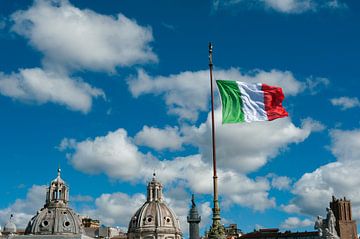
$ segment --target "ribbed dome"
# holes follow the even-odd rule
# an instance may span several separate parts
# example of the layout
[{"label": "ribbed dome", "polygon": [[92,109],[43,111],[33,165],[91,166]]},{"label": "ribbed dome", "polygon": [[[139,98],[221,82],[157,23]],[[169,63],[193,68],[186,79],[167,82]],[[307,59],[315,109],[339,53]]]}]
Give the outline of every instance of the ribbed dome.
[{"label": "ribbed dome", "polygon": [[44,208],[40,210],[36,216],[32,218],[26,230],[26,234],[38,234],[42,235],[63,234],[78,234],[82,233],[81,224],[79,217],[72,209],[64,207],[65,208]]},{"label": "ribbed dome", "polygon": [[147,197],[147,201],[137,211],[133,216],[130,222],[129,221],[128,236],[129,239],[138,238],[170,238],[177,239],[181,238],[182,234],[177,216],[163,201],[162,196],[162,187],[161,183],[157,181],[154,174],[152,181],[148,184]]},{"label": "ribbed dome", "polygon": [[26,229],[25,234],[43,235],[64,234],[82,234],[82,225],[81,221],[79,217],[72,209],[68,207],[69,188],[61,177],[61,171],[59,168],[57,177],[52,181],[47,191],[46,198],[46,202],[44,206],[30,221]]}]

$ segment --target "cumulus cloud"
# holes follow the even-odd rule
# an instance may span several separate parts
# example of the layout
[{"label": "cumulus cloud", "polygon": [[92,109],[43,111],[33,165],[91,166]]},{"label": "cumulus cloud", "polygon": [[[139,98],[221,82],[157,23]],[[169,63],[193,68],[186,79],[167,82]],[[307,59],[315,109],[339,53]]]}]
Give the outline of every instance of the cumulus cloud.
[{"label": "cumulus cloud", "polygon": [[143,174],[139,171],[142,167],[145,168],[154,169],[147,163],[151,163],[151,159],[147,160],[144,160],[145,155],[138,151],[137,146],[133,144],[132,140],[127,136],[127,132],[123,129],[119,129],[114,132],[110,132],[105,136],[100,136],[93,139],[89,139],[79,142],[69,139],[65,139],[61,142],[72,142],[71,144],[63,143],[60,144],[64,150],[69,149],[73,149],[76,151],[72,154],[68,154],[71,164],[77,169],[87,173],[94,174],[104,172],[113,178],[121,178],[127,180],[131,180],[138,179]]},{"label": "cumulus cloud", "polygon": [[341,110],[346,110],[351,108],[360,107],[360,102],[358,98],[356,97],[340,97],[338,98],[332,98],[330,101],[332,105],[337,106],[341,108]]},{"label": "cumulus cloud", "polygon": [[145,126],[144,126],[142,130],[136,134],[135,139],[135,143],[138,145],[142,145],[147,146],[153,148],[157,150],[165,150],[163,149],[177,150],[181,148],[183,141],[179,131],[178,127],[172,127],[168,126],[163,129],[153,127]]},{"label": "cumulus cloud", "polygon": [[253,8],[254,7],[259,8],[270,9],[277,12],[281,13],[290,14],[299,14],[307,12],[315,12],[321,9],[340,9],[348,7],[346,4],[338,0],[250,0],[252,1],[244,0],[213,0],[213,10],[217,10],[221,8],[227,8],[232,7],[236,5]]},{"label": "cumulus cloud", "polygon": [[[311,119],[304,120],[301,127],[297,127],[291,122],[290,118],[284,118],[269,122],[256,122],[249,124],[221,124],[221,112],[219,109],[215,111],[215,122],[217,145],[217,152],[218,164],[221,168],[232,169],[245,173],[254,172],[267,163],[271,159],[278,155],[281,150],[285,150],[289,144],[302,142],[309,136],[311,132],[322,130],[323,126],[318,122]],[[184,134],[188,141],[198,147],[206,160],[210,161],[211,157],[211,146],[210,142],[211,134],[211,118],[209,114],[206,122],[197,127],[191,127],[184,130]]]},{"label": "cumulus cloud", "polygon": [[[220,170],[218,174],[219,174],[219,190],[222,195],[226,195],[223,200],[225,205],[231,205],[236,204],[249,207],[257,211],[263,211],[269,208],[275,207],[276,203],[275,198],[269,196],[270,185],[267,179],[261,178],[252,179],[243,174],[228,170]],[[234,185],[241,185],[241,187],[234,187]]]},{"label": "cumulus cloud", "polygon": [[[138,97],[144,94],[162,95],[168,108],[168,113],[180,116],[181,118],[193,121],[197,120],[199,112],[203,112],[208,110],[209,99],[210,95],[209,74],[208,70],[197,71],[195,72],[190,71],[182,72],[176,75],[152,77],[142,70],[139,70],[136,76],[130,77],[128,80],[129,88],[133,96]],[[305,86],[300,82],[296,80],[291,72],[275,70],[268,71],[256,70],[244,73],[236,68],[231,68],[227,70],[218,70],[214,71],[214,75],[215,79],[236,80],[254,83],[261,82],[273,85],[281,86],[287,96],[295,95],[302,91]]]},{"label": "cumulus cloud", "polygon": [[308,11],[314,8],[313,3],[313,1],[309,0],[300,0],[302,1],[296,0],[265,0],[264,2],[266,6],[275,10],[276,11],[286,13],[299,13],[303,12]]},{"label": "cumulus cloud", "polygon": [[79,79],[73,79],[65,75],[49,71],[45,71],[39,68],[33,68],[31,69],[21,69],[18,73],[14,73],[7,75],[0,72],[0,94],[22,101],[33,102],[40,104],[44,104],[48,102],[64,105],[69,109],[79,111],[86,113],[91,109],[92,103],[92,99],[100,96],[104,97],[103,91],[97,88],[93,88],[88,84]]},{"label": "cumulus cloud", "polygon": [[301,220],[300,218],[296,217],[290,217],[285,220],[285,221],[281,223],[280,227],[286,229],[298,228],[311,226],[315,224],[314,223],[313,221],[309,219],[305,219]]},{"label": "cumulus cloud", "polygon": [[71,196],[70,201],[73,202],[90,202],[94,201],[93,197],[88,195],[74,195],[76,196]]},{"label": "cumulus cloud", "polygon": [[360,129],[356,129],[354,130],[346,130],[348,131],[340,130],[334,130],[330,131],[330,135],[332,139],[332,141],[331,152],[336,156],[339,161],[355,161],[360,160]]},{"label": "cumulus cloud", "polygon": [[337,161],[324,165],[309,173],[304,174],[295,184],[292,193],[296,196],[291,200],[290,204],[299,209],[300,212],[315,216],[324,214],[332,195],[349,198],[352,202],[353,208],[353,215],[355,219],[360,219],[360,190],[357,189],[360,182],[359,178],[355,176],[360,169],[360,129],[350,131],[332,130],[330,134],[332,141],[330,148],[331,152],[337,157]]},{"label": "cumulus cloud", "polygon": [[120,192],[114,193],[105,193],[101,195],[95,199],[95,208],[91,209],[82,210],[80,213],[85,216],[87,216],[98,219],[105,225],[118,226],[127,228],[129,222],[131,217],[142,204],[146,201],[146,197],[142,194],[138,194],[130,195]]},{"label": "cumulus cloud", "polygon": [[[104,95],[103,91],[93,87],[79,79],[70,77],[70,73],[77,70],[86,70],[115,72],[117,67],[123,67],[157,61],[157,57],[153,52],[149,44],[153,41],[152,28],[141,26],[134,20],[128,18],[120,13],[116,16],[103,15],[87,9],[78,9],[67,0],[35,0],[32,6],[25,10],[18,10],[10,16],[13,23],[11,30],[28,39],[31,46],[43,53],[43,69],[38,68],[28,69],[20,69],[18,73],[7,75],[0,73],[0,93],[11,98],[34,102],[42,104],[48,102],[64,105],[68,108],[86,113],[90,111],[92,104],[92,99]],[[0,29],[3,24],[1,20]]]},{"label": "cumulus cloud", "polygon": [[321,77],[310,77],[306,79],[306,87],[312,96],[320,92],[323,88],[327,87],[330,83],[329,79]]},{"label": "cumulus cloud", "polygon": [[281,206],[280,204],[280,208],[285,212],[290,213],[288,214],[300,213],[300,209],[297,205],[293,204],[290,204],[286,205],[282,204]]},{"label": "cumulus cloud", "polygon": [[[104,173],[114,179],[132,182],[138,180],[145,182],[155,169],[160,172],[158,175],[160,181],[167,185],[182,183],[193,192],[201,194],[211,194],[212,190],[212,186],[211,182],[212,172],[211,164],[204,161],[201,155],[197,154],[184,157],[177,157],[171,160],[158,160],[154,156],[140,152],[137,147],[124,129],[120,129],[114,132],[109,132],[107,135],[69,144],[68,148],[64,148],[71,164],[80,171],[88,173]],[[245,175],[229,169],[218,169],[220,188],[225,200],[229,203],[241,204],[256,210],[262,210],[275,205],[274,198],[269,198],[268,191],[270,188],[269,182],[265,178],[253,179],[249,178]],[[243,185],[235,189],[229,185]]]},{"label": "cumulus cloud", "polygon": [[286,190],[290,189],[291,184],[292,180],[289,177],[285,176],[279,176],[275,174],[270,174],[266,176],[271,180],[271,186],[276,189],[281,190]]},{"label": "cumulus cloud", "polygon": [[18,199],[13,203],[6,208],[0,209],[0,225],[4,225],[9,219],[11,214],[15,215],[13,219],[17,227],[24,229],[30,220],[43,205],[45,201],[46,187],[45,185],[34,185],[27,191],[26,198],[22,199]]},{"label": "cumulus cloud", "polygon": [[100,14],[88,9],[82,10],[73,6],[68,0],[36,0],[32,6],[28,9],[15,12],[11,17],[15,24],[12,28],[12,30],[28,39],[31,45],[43,53],[45,57],[44,61],[45,65],[57,68],[76,69],[87,69],[101,71],[114,71],[117,66],[128,66],[137,64],[157,61],[157,57],[153,52],[149,44],[153,39],[152,32],[150,27],[142,27],[134,20],[128,18],[120,13],[115,17]]},{"label": "cumulus cloud", "polygon": [[178,185],[177,187],[165,188],[166,189],[165,194],[165,201],[170,208],[174,211],[179,220],[180,226],[181,229],[184,235],[184,236],[188,234],[188,227],[187,218],[189,210],[191,206],[189,194],[183,185]]}]

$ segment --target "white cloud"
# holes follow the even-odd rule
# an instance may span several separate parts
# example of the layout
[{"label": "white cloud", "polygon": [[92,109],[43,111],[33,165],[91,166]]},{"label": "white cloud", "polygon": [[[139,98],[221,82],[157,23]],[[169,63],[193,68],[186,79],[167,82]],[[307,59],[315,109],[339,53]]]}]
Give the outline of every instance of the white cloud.
[{"label": "white cloud", "polygon": [[283,211],[288,213],[291,214],[296,213],[300,213],[300,209],[297,205],[293,204],[290,204],[286,205],[282,204],[281,206],[280,204],[280,207]]},{"label": "white cloud", "polygon": [[332,98],[330,101],[332,105],[341,107],[341,110],[346,110],[351,108],[360,107],[360,102],[358,98],[356,97],[341,97],[337,98]]},{"label": "white cloud", "polygon": [[[159,160],[148,154],[141,153],[131,140],[124,129],[120,129],[114,132],[110,132],[106,135],[70,144],[69,148],[65,148],[71,164],[80,171],[88,173],[104,173],[112,178],[127,181],[131,181],[140,180],[144,182],[148,179],[154,170],[158,171],[158,177],[165,185],[181,183],[195,193],[204,194],[211,194],[212,190],[211,177],[212,179],[212,171],[211,166],[202,159],[201,155],[192,155],[185,157],[178,157],[171,160]],[[242,174],[228,169],[218,169],[219,178],[219,186],[226,202],[240,204],[258,210],[262,210],[275,205],[274,198],[269,198],[268,191],[270,188],[268,181],[264,178],[253,180]],[[243,185],[235,189],[231,185]]]},{"label": "white cloud", "polygon": [[0,93],[15,99],[43,104],[47,102],[51,102],[63,105],[70,109],[86,113],[90,111],[92,104],[92,99],[101,96],[105,96],[102,90],[93,87],[79,79],[72,78],[69,73],[75,70],[87,70],[115,72],[118,65],[122,67],[157,61],[157,57],[149,45],[153,40],[151,28],[138,25],[135,20],[130,19],[119,13],[116,17],[99,14],[91,10],[86,9],[82,10],[73,6],[68,0],[35,0],[32,6],[26,10],[19,10],[11,15],[11,19],[14,23],[11,30],[28,39],[31,45],[44,54],[43,69],[38,68],[28,69],[20,69],[18,73],[7,75],[0,73]]},{"label": "white cloud", "polygon": [[174,211],[179,220],[181,229],[184,237],[187,237],[188,233],[188,227],[187,218],[191,203],[190,204],[190,199],[191,199],[189,194],[185,189],[183,185],[178,185],[175,187],[169,187],[165,188],[166,192],[164,193],[165,197],[165,201],[170,208]]},{"label": "white cloud", "polygon": [[286,190],[290,189],[290,188],[292,181],[289,177],[285,176],[279,176],[275,174],[270,174],[266,176],[271,180],[271,186],[276,189],[281,190]]},{"label": "white cloud", "polygon": [[181,136],[180,135],[178,127],[172,127],[168,126],[163,129],[161,129],[153,127],[144,126],[142,130],[136,134],[135,139],[135,143],[138,145],[142,145],[147,146],[153,148],[157,150],[165,150],[163,149],[177,150],[181,148],[183,141]]},{"label": "white cloud", "polygon": [[73,202],[90,202],[94,201],[93,197],[92,197],[88,195],[74,195],[76,196],[71,196],[70,201]]},{"label": "white cloud", "polygon": [[95,219],[99,219],[102,224],[114,226],[127,227],[131,217],[136,211],[146,200],[145,195],[141,194],[128,195],[124,193],[120,192],[114,193],[106,193],[101,195],[95,199],[95,209],[87,209],[80,212],[83,216],[89,216]]},{"label": "white cloud", "polygon": [[45,185],[34,185],[27,191],[26,198],[22,199],[18,199],[7,208],[0,209],[0,225],[4,225],[9,219],[11,214],[15,215],[13,219],[16,226],[23,229],[25,228],[29,221],[43,205],[45,201],[46,187]]},{"label": "white cloud", "polygon": [[352,201],[353,211],[353,215],[355,219],[360,219],[360,190],[357,188],[360,183],[360,179],[356,176],[360,169],[360,129],[350,131],[332,130],[330,134],[332,141],[330,148],[333,154],[337,157],[337,161],[322,166],[312,172],[304,174],[296,183],[292,192],[296,196],[289,202],[297,207],[301,213],[305,213],[314,216],[324,214],[332,195],[339,197],[344,197],[344,196]]},{"label": "white cloud", "polygon": [[[180,116],[183,119],[187,119],[193,121],[197,120],[199,112],[207,111],[210,97],[209,71],[205,70],[194,72],[188,71],[180,73],[176,75],[152,77],[142,70],[139,70],[137,75],[128,79],[129,89],[134,97],[138,97],[144,94],[149,94],[162,95],[168,108],[168,113]],[[218,70],[214,71],[214,75],[215,79],[219,79],[236,80],[254,83],[261,82],[273,85],[281,86],[286,96],[295,95],[304,90],[304,85],[295,79],[292,73],[288,71],[284,71],[272,70],[268,72],[260,70],[256,70],[245,73],[236,68],[231,68],[227,70]]]},{"label": "white cloud", "polygon": [[103,91],[97,88],[94,88],[79,79],[72,79],[65,75],[54,73],[56,72],[45,71],[39,68],[33,68],[31,69],[22,69],[17,73],[13,73],[9,75],[6,75],[0,72],[0,94],[10,97],[17,100],[32,102],[43,104],[49,102],[67,106],[67,108],[85,113],[89,111],[92,105],[92,98],[101,96],[104,97]]},{"label": "white cloud", "polygon": [[271,8],[276,11],[286,13],[300,13],[314,9],[313,2],[314,1],[308,0],[264,0],[264,2],[266,6]]},{"label": "white cloud", "polygon": [[[133,144],[131,139],[127,137],[127,132],[123,129],[119,129],[114,132],[110,132],[105,136],[96,137],[94,140],[90,139],[80,142],[74,143],[68,144],[68,149],[72,149],[76,150],[73,154],[69,154],[70,163],[77,169],[87,173],[94,174],[105,172],[112,178],[121,178],[127,180],[141,179],[143,174],[140,169],[149,168],[150,171],[154,168],[150,166],[151,160],[152,159],[144,160],[145,155],[139,152],[137,147]],[[70,139],[64,139],[68,141]]]},{"label": "white cloud", "polygon": [[202,228],[206,228],[209,224],[210,226],[212,215],[212,207],[210,206],[210,202],[205,202],[200,205],[200,207],[198,206],[197,205],[198,209],[199,215],[201,215],[201,219],[200,226]]},{"label": "white cloud", "polygon": [[330,135],[332,139],[332,141],[331,152],[336,156],[339,161],[355,161],[360,160],[360,129],[356,129],[354,130],[350,130],[346,131],[340,130],[334,130],[330,131]]},{"label": "white cloud", "polygon": [[[223,200],[225,205],[229,205],[236,204],[244,206],[249,207],[257,211],[263,211],[266,209],[274,207],[276,206],[275,198],[269,196],[270,185],[267,179],[263,178],[257,178],[254,180],[242,174],[228,170],[220,170],[218,174],[219,176],[219,191],[221,195],[226,195]],[[234,185],[241,185],[241,187],[234,187]]]},{"label": "white cloud", "polygon": [[308,12],[315,12],[321,9],[339,9],[346,8],[347,5],[338,0],[249,0],[213,0],[213,8],[215,11],[221,8],[227,8],[235,6],[233,5],[238,5],[253,8],[251,7],[255,7],[274,10],[274,11],[287,14],[298,14]]},{"label": "white cloud", "polygon": [[306,87],[309,91],[311,95],[315,95],[315,94],[319,93],[319,91],[323,88],[327,87],[330,83],[329,79],[321,77],[308,77],[306,80]]},{"label": "white cloud", "polygon": [[301,220],[300,218],[296,217],[290,217],[285,220],[285,221],[281,223],[280,227],[286,229],[298,228],[311,226],[314,225],[314,222],[309,219],[307,219]]},{"label": "white cloud", "polygon": [[132,20],[119,13],[116,17],[102,15],[88,9],[82,10],[73,6],[68,0],[36,0],[32,6],[28,9],[15,12],[11,17],[15,23],[12,29],[17,33],[29,39],[31,45],[40,51],[45,55],[44,64],[49,67],[72,69],[86,69],[104,71],[114,71],[117,66],[128,66],[137,64],[157,61],[157,57],[153,52],[149,44],[153,39],[152,32],[149,27],[143,27],[137,24],[135,20]]},{"label": "white cloud", "polygon": [[[218,164],[220,168],[235,170],[239,172],[246,173],[252,172],[257,170],[264,165],[271,159],[278,155],[280,151],[286,149],[289,144],[302,142],[309,136],[311,132],[322,130],[323,126],[318,122],[311,119],[304,120],[301,129],[292,124],[290,118],[284,118],[269,122],[256,122],[249,124],[221,124],[221,111],[216,109],[215,114]],[[198,127],[191,127],[184,130],[184,134],[188,141],[198,147],[206,160],[210,162],[211,156],[210,154],[211,150],[211,118],[209,113],[207,121]]]}]

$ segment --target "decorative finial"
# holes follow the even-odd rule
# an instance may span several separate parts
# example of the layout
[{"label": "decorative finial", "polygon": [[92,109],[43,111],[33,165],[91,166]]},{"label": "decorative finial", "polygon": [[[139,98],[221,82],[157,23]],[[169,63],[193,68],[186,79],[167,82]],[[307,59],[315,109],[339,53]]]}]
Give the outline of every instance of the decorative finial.
[{"label": "decorative finial", "polygon": [[58,177],[60,177],[61,173],[61,168],[59,166],[57,172],[58,170]]},{"label": "decorative finial", "polygon": [[191,198],[192,206],[192,207],[196,207],[195,201],[195,197],[193,193],[192,196],[192,200]]},{"label": "decorative finial", "polygon": [[213,46],[211,42],[210,41],[208,46],[209,48],[209,66],[212,67],[213,63],[212,62],[212,58]]}]

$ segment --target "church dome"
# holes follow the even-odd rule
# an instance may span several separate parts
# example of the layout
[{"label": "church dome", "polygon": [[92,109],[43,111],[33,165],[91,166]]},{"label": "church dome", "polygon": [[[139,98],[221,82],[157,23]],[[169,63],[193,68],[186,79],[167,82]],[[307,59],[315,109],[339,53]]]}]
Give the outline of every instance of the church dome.
[{"label": "church dome", "polygon": [[46,198],[46,202],[43,208],[37,212],[37,214],[30,221],[26,229],[25,234],[45,235],[60,234],[82,234],[82,225],[81,221],[79,217],[72,209],[68,207],[69,192],[69,188],[61,177],[61,171],[59,168],[57,177],[52,181],[47,191]]},{"label": "church dome", "polygon": [[138,238],[136,239],[149,238],[179,239],[183,236],[180,228],[179,221],[176,215],[166,204],[163,200],[162,193],[162,187],[161,183],[157,181],[154,174],[152,181],[148,184],[147,191],[147,200],[136,212],[132,217],[129,223],[128,234],[128,238],[131,239]]},{"label": "church dome", "polygon": [[12,214],[9,220],[4,226],[3,233],[6,234],[15,234],[17,232],[17,228],[15,224],[14,224],[12,220],[13,216]]},{"label": "church dome", "polygon": [[40,234],[44,235],[59,234],[78,234],[82,233],[81,226],[81,222],[78,215],[71,209],[66,207],[60,208],[42,208],[35,217],[32,218],[26,230],[26,234]]}]

